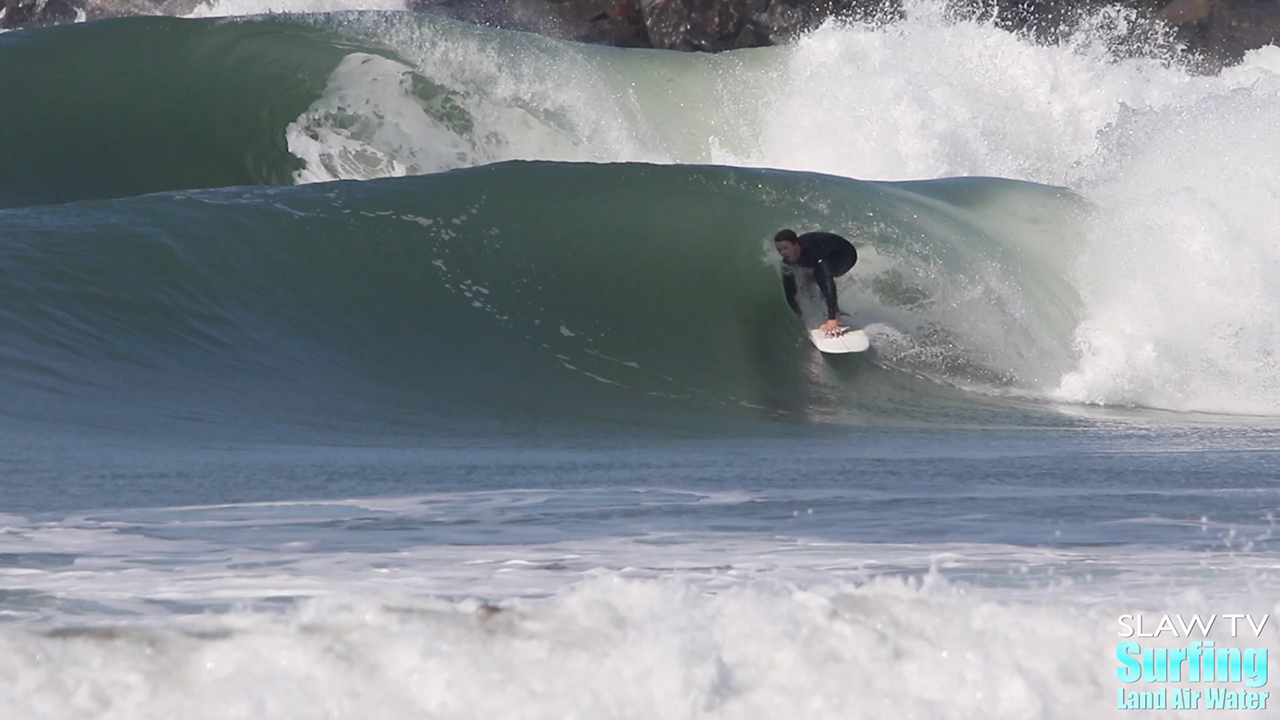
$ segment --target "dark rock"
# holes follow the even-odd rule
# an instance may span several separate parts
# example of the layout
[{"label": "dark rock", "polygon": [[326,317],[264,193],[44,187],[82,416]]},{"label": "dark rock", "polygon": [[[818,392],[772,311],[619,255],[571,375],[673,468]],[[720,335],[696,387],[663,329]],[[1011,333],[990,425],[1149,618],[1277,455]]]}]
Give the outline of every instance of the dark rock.
[{"label": "dark rock", "polygon": [[148,15],[186,15],[201,4],[201,0],[0,0],[0,6],[6,10],[0,21],[0,29],[15,29],[23,27],[71,23],[80,19],[95,20],[113,17]]},{"label": "dark rock", "polygon": [[1155,25],[1167,30],[1159,15],[1159,11],[1169,0],[1030,0],[957,0],[952,6],[954,15],[974,19],[987,20],[1004,29],[1025,33],[1043,42],[1056,42],[1067,37],[1107,8],[1118,8],[1130,11],[1137,24],[1129,29],[1130,33],[1147,40],[1152,34],[1148,31]]},{"label": "dark rock", "polygon": [[[409,0],[411,9],[481,24],[584,42],[622,46],[711,52],[784,43],[834,17],[862,21],[889,21],[902,15],[902,0]],[[1280,0],[1000,0],[952,0],[948,7],[955,16],[982,19],[1049,43],[1064,38],[1107,5],[1137,10],[1138,23],[1125,23],[1115,49],[1119,53],[1145,53],[1175,41],[1204,58],[1208,70],[1239,60],[1248,50],[1280,42]],[[0,0],[4,8],[0,29],[70,22],[81,16],[91,20],[126,15],[172,15],[189,13],[201,0]]]},{"label": "dark rock", "polygon": [[651,47],[640,11],[639,0],[410,0],[410,10],[430,13],[487,26],[535,33],[547,36],[584,42],[629,47]]},{"label": "dark rock", "polygon": [[1162,11],[1164,18],[1172,24],[1181,26],[1205,22],[1216,9],[1227,5],[1221,0],[1176,0],[1167,5]]},{"label": "dark rock", "polygon": [[1192,49],[1199,50],[1223,63],[1237,62],[1249,50],[1280,42],[1280,3],[1274,1],[1246,0],[1177,0],[1163,9],[1162,15],[1166,21],[1178,28],[1180,35]]},{"label": "dark rock", "polygon": [[642,15],[639,0],[628,0],[621,2],[616,0],[527,0],[531,14],[550,15],[560,28],[556,36],[583,42],[628,47],[652,47]]},{"label": "dark rock", "polygon": [[760,40],[747,25],[747,0],[641,0],[641,11],[652,46],[661,49],[716,51],[760,45]]},{"label": "dark rock", "polygon": [[623,46],[710,52],[777,44],[813,28],[832,16],[863,19],[883,14],[885,7],[900,7],[896,0],[511,0],[504,2],[485,2],[481,0],[412,0],[411,9],[501,28],[520,30],[576,41]]}]

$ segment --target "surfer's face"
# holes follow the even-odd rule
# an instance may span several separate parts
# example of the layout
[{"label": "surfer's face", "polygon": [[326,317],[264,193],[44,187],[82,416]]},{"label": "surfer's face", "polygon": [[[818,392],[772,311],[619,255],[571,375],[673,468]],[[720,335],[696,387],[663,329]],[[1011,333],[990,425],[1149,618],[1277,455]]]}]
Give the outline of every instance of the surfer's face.
[{"label": "surfer's face", "polygon": [[801,253],[801,248],[799,244],[784,240],[775,243],[775,247],[785,263],[789,264],[793,264],[797,262]]}]

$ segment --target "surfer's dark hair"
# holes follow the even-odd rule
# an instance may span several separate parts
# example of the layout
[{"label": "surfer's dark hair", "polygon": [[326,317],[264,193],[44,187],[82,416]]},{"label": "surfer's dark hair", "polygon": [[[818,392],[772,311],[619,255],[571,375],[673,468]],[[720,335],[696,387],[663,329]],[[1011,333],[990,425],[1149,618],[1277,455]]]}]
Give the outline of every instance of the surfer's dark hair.
[{"label": "surfer's dark hair", "polygon": [[796,233],[790,229],[782,229],[775,235],[774,240],[775,244],[781,242],[787,242],[795,244],[799,242]]}]

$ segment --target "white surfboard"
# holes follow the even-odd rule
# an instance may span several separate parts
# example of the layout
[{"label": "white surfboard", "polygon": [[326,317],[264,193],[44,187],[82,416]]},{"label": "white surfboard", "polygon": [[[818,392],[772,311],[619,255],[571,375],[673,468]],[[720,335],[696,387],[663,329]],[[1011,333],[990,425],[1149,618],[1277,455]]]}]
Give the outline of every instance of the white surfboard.
[{"label": "white surfboard", "polygon": [[[828,337],[818,326],[827,320],[827,309],[820,291],[814,282],[802,282],[796,297],[810,340],[819,351],[830,354],[862,353],[870,348],[869,338],[863,330],[855,329],[842,325],[838,336]],[[841,312],[840,322],[845,322],[849,317]]]},{"label": "white surfboard", "polygon": [[859,353],[870,348],[869,338],[863,330],[856,330],[841,326],[840,333],[834,336],[827,336],[825,332],[819,328],[814,328],[809,331],[810,340],[820,352],[832,354]]}]

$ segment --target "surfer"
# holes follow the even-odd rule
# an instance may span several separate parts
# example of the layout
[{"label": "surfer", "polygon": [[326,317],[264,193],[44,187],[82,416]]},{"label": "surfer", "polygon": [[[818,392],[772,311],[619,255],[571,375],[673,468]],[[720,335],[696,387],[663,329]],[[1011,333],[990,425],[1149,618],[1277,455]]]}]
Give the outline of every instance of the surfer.
[{"label": "surfer", "polygon": [[800,267],[811,271],[813,281],[820,289],[826,304],[828,319],[819,327],[826,335],[833,336],[840,333],[838,318],[839,314],[835,278],[846,274],[857,261],[857,251],[848,240],[836,234],[825,232],[811,232],[797,236],[792,229],[783,229],[774,236],[775,247],[783,262],[783,286],[788,304],[797,315],[802,315],[796,299],[797,286],[796,277]]}]

